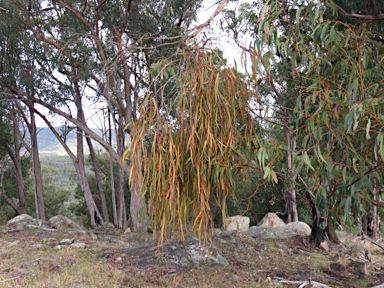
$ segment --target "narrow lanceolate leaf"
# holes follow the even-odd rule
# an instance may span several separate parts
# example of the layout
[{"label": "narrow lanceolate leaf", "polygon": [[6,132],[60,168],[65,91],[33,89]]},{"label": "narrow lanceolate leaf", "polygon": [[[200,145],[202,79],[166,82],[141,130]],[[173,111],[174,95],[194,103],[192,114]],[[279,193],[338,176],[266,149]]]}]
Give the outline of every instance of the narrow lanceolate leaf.
[{"label": "narrow lanceolate leaf", "polygon": [[345,202],[344,213],[344,222],[345,222],[348,215],[348,213],[350,209],[352,202],[352,198],[350,197],[348,197]]},{"label": "narrow lanceolate leaf", "polygon": [[308,155],[307,152],[305,152],[302,154],[302,158],[307,166],[311,169],[314,170],[314,169],[311,163]]},{"label": "narrow lanceolate leaf", "polygon": [[371,119],[368,119],[368,122],[366,128],[366,138],[367,140],[370,139],[370,133],[369,135],[371,124]]}]

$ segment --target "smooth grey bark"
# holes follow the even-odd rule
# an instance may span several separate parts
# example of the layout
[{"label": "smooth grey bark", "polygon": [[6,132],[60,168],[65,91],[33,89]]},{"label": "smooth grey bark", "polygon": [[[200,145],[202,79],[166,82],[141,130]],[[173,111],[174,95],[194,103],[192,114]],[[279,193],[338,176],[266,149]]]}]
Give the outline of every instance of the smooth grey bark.
[{"label": "smooth grey bark", "polygon": [[285,125],[284,130],[285,136],[288,149],[287,154],[287,169],[286,192],[286,196],[287,218],[287,223],[294,222],[299,222],[298,217],[297,204],[295,186],[294,171],[292,170],[293,166],[293,155],[296,147],[296,143],[295,139],[291,139],[290,131]]},{"label": "smooth grey bark", "polygon": [[[113,219],[115,227],[118,227],[118,219],[117,214],[116,199],[115,188],[114,177],[113,160],[112,156],[109,157],[110,173],[110,179],[112,203],[113,215]],[[112,134],[111,115],[111,105],[108,105],[108,116],[109,136],[109,142],[112,147]]]},{"label": "smooth grey bark", "polygon": [[97,162],[96,156],[93,145],[90,138],[85,133],[87,144],[89,148],[91,159],[94,171],[97,188],[100,196],[100,199],[102,208],[102,212],[104,220],[104,221],[109,222],[109,216],[107,204],[105,195],[102,183],[102,181],[99,168]]},{"label": "smooth grey bark", "polygon": [[45,206],[44,201],[42,180],[41,165],[39,157],[38,145],[37,140],[37,130],[36,126],[34,108],[34,103],[31,99],[28,104],[29,109],[30,113],[30,124],[27,123],[29,129],[31,141],[32,159],[32,166],[34,185],[35,202],[36,210],[36,219],[46,220],[45,213]]},{"label": "smooth grey bark", "polygon": [[[77,127],[77,156],[76,163],[77,161],[76,169],[79,178],[80,184],[84,197],[86,204],[90,217],[91,222],[91,226],[95,229],[102,227],[104,228],[104,221],[101,215],[93,198],[89,185],[85,169],[84,144],[84,137],[83,130],[79,127]],[[75,105],[77,110],[77,118],[86,126],[85,118],[82,106],[82,99],[78,83],[75,69],[72,69],[72,75],[74,86],[73,96]]]},{"label": "smooth grey bark", "polygon": [[[124,210],[126,209],[123,183],[124,181],[124,174],[121,168],[118,166],[116,178],[117,182],[116,192],[117,196],[117,224],[118,228],[124,228],[126,221]],[[116,136],[117,152],[119,155],[123,155],[124,151],[123,152],[124,146],[124,141],[123,120],[119,115],[117,123],[113,120]]]}]

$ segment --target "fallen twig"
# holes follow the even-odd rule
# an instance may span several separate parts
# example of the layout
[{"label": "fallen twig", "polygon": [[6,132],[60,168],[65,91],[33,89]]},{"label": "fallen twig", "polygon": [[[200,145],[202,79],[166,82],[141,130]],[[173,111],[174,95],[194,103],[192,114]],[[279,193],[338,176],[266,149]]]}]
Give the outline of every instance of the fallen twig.
[{"label": "fallen twig", "polygon": [[17,276],[3,280],[0,281],[0,283],[8,281],[17,279],[21,277],[22,276]]},{"label": "fallen twig", "polygon": [[362,240],[366,240],[365,239],[372,243],[373,244],[379,247],[384,250],[384,247],[374,241],[368,237],[363,233],[362,236]]},{"label": "fallen twig", "polygon": [[0,234],[4,234],[13,233],[19,232],[22,230],[16,229],[12,230],[6,230],[0,231]]},{"label": "fallen twig", "polygon": [[299,281],[281,280],[277,281],[282,284],[286,284],[299,285],[298,288],[302,288],[309,284],[313,285],[317,285],[314,287],[329,288],[333,288],[325,284],[322,284],[322,283],[310,280],[308,281]]}]

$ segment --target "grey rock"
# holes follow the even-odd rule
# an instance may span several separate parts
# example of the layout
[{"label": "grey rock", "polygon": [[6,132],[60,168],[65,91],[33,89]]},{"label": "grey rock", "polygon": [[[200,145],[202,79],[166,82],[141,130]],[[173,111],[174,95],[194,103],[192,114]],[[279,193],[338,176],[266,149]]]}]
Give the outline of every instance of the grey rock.
[{"label": "grey rock", "polygon": [[59,241],[59,245],[69,245],[73,243],[74,243],[75,239],[73,238],[64,238],[66,239],[61,239],[63,240]]},{"label": "grey rock", "polygon": [[216,234],[214,235],[219,234],[223,231],[222,230],[218,228],[214,228],[213,230],[213,234]]},{"label": "grey rock", "polygon": [[33,223],[33,217],[27,214],[22,214],[15,217],[7,222],[7,226],[17,224],[21,222],[29,223]]},{"label": "grey rock", "polygon": [[78,237],[82,237],[87,238],[89,237],[89,235],[88,231],[84,230],[74,229],[69,229],[65,230],[66,235],[67,234],[71,234],[74,235]]},{"label": "grey rock", "polygon": [[7,222],[6,227],[9,230],[14,229],[18,230],[35,229],[50,229],[49,222],[47,221],[42,220],[33,218],[29,215],[27,214],[21,214],[23,215],[19,215],[12,219]]},{"label": "grey rock", "polygon": [[266,226],[268,227],[259,227],[252,229],[251,228],[248,232],[248,236],[255,238],[268,239],[285,239],[293,237],[299,235],[290,229],[284,227],[276,228],[270,227]]},{"label": "grey rock", "polygon": [[141,237],[140,234],[136,233],[132,232],[134,233],[125,234],[121,235],[121,237],[129,241],[136,241],[140,240]]},{"label": "grey rock", "polygon": [[68,246],[66,245],[57,245],[52,248],[57,249],[61,249],[68,248]]},{"label": "grey rock", "polygon": [[82,242],[77,242],[75,243],[74,243],[68,246],[70,247],[67,248],[78,249],[82,249],[88,246],[84,243]]},{"label": "grey rock", "polygon": [[285,225],[284,228],[288,228],[292,230],[294,232],[301,235],[305,236],[309,236],[311,233],[311,229],[309,225],[307,223],[299,221],[300,222],[292,222]]},{"label": "grey rock", "polygon": [[67,217],[62,215],[57,215],[48,220],[52,228],[54,228],[62,230],[66,229],[71,228],[82,230],[84,230],[85,229],[78,224]]},{"label": "grey rock", "polygon": [[122,249],[120,254],[125,254],[128,258],[132,256],[136,256],[129,265],[141,267],[146,267],[152,265],[160,265],[180,271],[187,271],[200,268],[208,269],[212,268],[214,269],[227,267],[228,263],[218,248],[212,244],[209,249],[199,246],[199,241],[192,237],[187,237],[183,243],[176,239],[171,240],[159,250],[155,244],[149,245],[142,245],[137,247]]},{"label": "grey rock", "polygon": [[113,223],[109,222],[104,222],[104,225],[106,229],[114,229],[115,227],[115,225]]},{"label": "grey rock", "polygon": [[44,245],[39,243],[35,243],[37,244],[33,244],[32,243],[31,248],[37,249],[39,249],[43,248]]},{"label": "grey rock", "polygon": [[77,249],[81,249],[86,248],[86,244],[82,242],[77,242],[72,244],[67,248]]},{"label": "grey rock", "polygon": [[128,243],[117,239],[114,239],[113,242],[117,243],[119,245],[127,247],[131,247],[132,246]]},{"label": "grey rock", "polygon": [[225,227],[226,231],[233,231],[231,230],[239,231],[248,230],[249,228],[250,218],[245,216],[235,215],[237,216],[228,217],[226,218],[225,223],[226,223]]},{"label": "grey rock", "polygon": [[267,213],[257,226],[260,227],[264,227],[268,226],[272,227],[277,228],[285,226],[285,223],[276,215],[278,214],[273,213],[269,212],[271,213]]}]

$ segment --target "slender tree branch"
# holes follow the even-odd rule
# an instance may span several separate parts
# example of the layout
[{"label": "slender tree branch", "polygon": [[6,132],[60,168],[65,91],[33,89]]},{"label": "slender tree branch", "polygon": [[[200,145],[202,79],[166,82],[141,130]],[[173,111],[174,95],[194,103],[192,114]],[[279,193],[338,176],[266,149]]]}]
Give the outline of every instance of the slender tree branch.
[{"label": "slender tree branch", "polygon": [[375,10],[375,5],[374,7],[375,11],[375,15],[367,15],[357,14],[352,11],[351,13],[346,12],[343,8],[338,5],[334,4],[340,13],[344,16],[350,18],[355,18],[365,20],[384,20],[384,14],[378,14],[376,16],[376,12],[378,13],[377,9],[377,5]]},{"label": "slender tree branch", "polygon": [[222,1],[220,4],[208,20],[207,20],[202,24],[197,26],[188,32],[188,34],[192,32],[193,31],[197,31],[192,34],[192,35],[187,38],[189,38],[184,44],[187,46],[194,41],[194,40],[201,31],[207,27],[218,14],[222,11],[229,1],[230,0],[222,0]]}]

